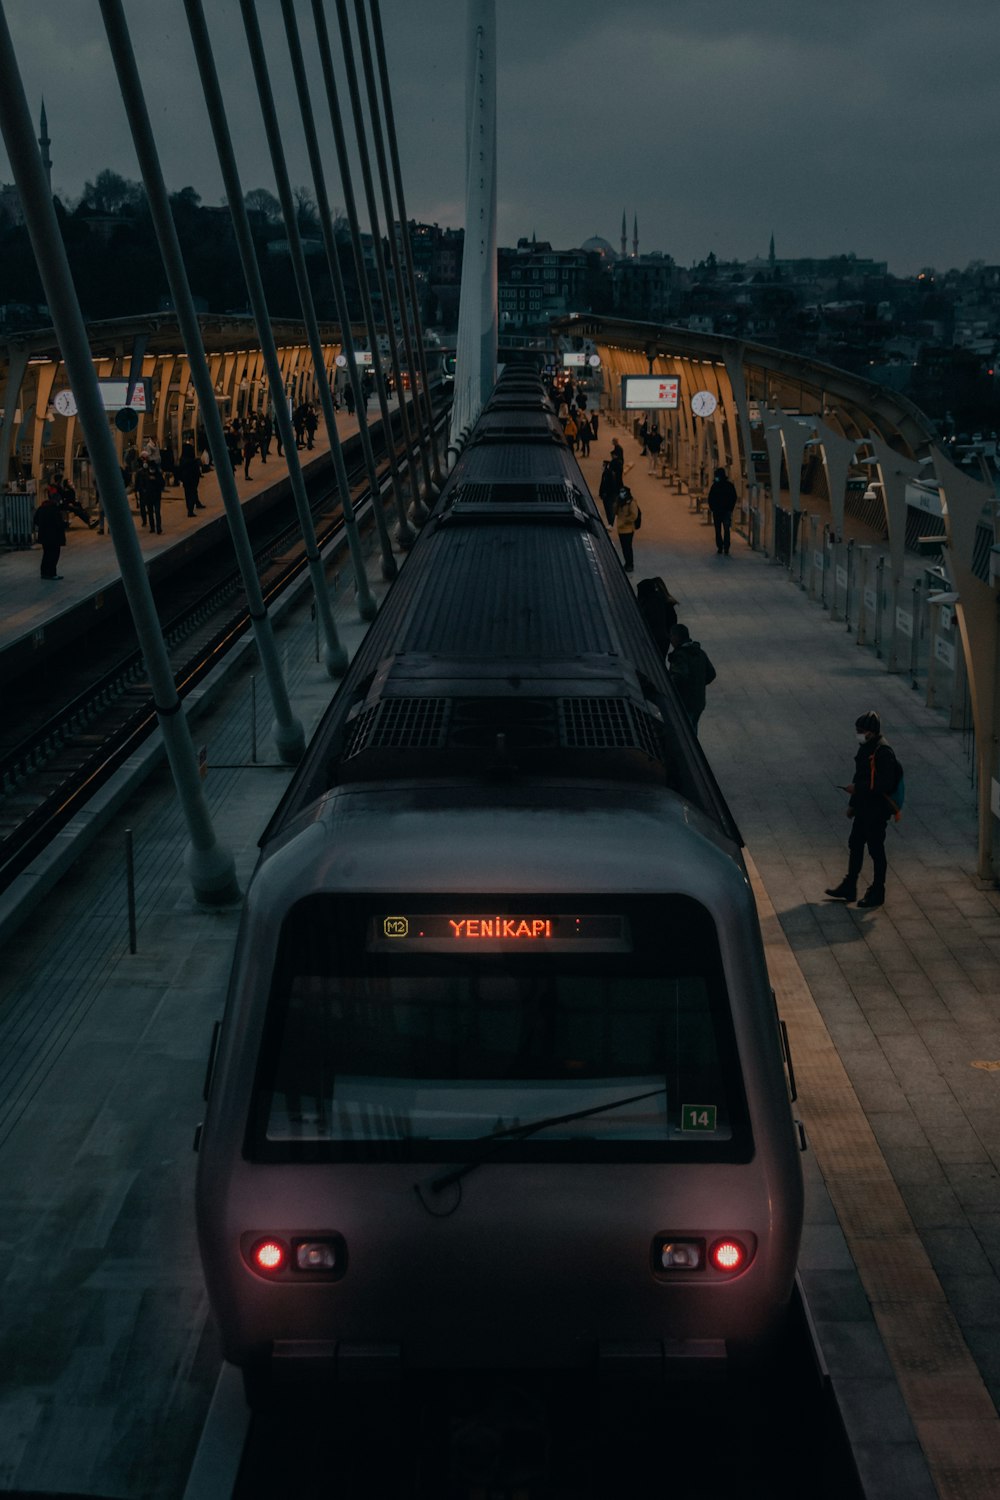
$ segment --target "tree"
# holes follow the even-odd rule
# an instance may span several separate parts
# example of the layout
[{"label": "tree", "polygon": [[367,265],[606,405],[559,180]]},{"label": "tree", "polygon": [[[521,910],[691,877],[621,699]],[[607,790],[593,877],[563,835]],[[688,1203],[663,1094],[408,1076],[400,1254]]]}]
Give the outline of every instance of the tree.
[{"label": "tree", "polygon": [[314,235],[319,232],[318,210],[314,200],[306,186],[297,186],[294,191],[297,223],[300,234],[304,236]]},{"label": "tree", "polygon": [[144,190],[141,184],[123,177],[110,169],[103,169],[93,182],[85,181],[82,199],[78,211],[85,214],[114,215],[138,206],[144,198]]},{"label": "tree", "polygon": [[255,188],[245,194],[244,203],[248,212],[258,214],[269,224],[277,224],[281,219],[281,210],[280,203],[276,196],[268,190],[263,188]]}]

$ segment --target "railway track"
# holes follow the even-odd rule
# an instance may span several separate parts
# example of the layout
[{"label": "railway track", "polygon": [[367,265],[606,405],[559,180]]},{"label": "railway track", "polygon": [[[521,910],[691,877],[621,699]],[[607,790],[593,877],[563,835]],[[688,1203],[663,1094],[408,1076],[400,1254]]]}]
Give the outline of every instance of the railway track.
[{"label": "railway track", "polygon": [[[4,742],[0,747],[0,892],[5,890],[155,729],[157,722],[142,655],[138,649],[122,650],[120,632],[95,632],[93,644],[85,640],[72,659],[61,665],[55,684],[40,687],[37,674],[5,686]],[[199,566],[159,587],[156,600],[179,696],[183,699],[251,628],[242,581],[233,561],[220,577],[218,551],[212,551]],[[296,525],[287,523],[287,505],[282,523],[259,521],[251,537],[262,589],[269,608],[306,568],[305,550]],[[347,548],[346,534],[332,476],[310,500],[319,547]],[[374,529],[374,513],[363,464],[348,469],[352,498],[363,537]],[[388,473],[387,455],[376,439],[376,458],[380,485]],[[404,471],[410,459],[400,441],[395,454]]]}]

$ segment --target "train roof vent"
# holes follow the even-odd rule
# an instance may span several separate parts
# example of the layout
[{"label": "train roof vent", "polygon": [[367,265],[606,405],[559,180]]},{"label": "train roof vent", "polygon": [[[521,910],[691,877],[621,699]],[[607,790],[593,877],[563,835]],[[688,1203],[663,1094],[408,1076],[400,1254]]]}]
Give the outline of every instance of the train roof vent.
[{"label": "train roof vent", "polygon": [[459,486],[453,496],[452,505],[456,509],[468,506],[497,506],[554,505],[563,508],[579,508],[583,498],[575,488],[559,480],[550,482],[536,481],[497,483],[466,483]]},{"label": "train roof vent", "polygon": [[363,711],[352,724],[344,756],[345,760],[372,749],[440,749],[447,743],[450,699],[436,698],[388,698]]},{"label": "train roof vent", "polygon": [[505,411],[484,412],[477,429],[470,442],[470,446],[486,443],[508,442],[513,438],[522,443],[564,444],[562,430],[556,418],[545,411],[528,411],[511,410]]},{"label": "train roof vent", "polygon": [[559,699],[561,740],[564,747],[576,749],[602,749],[631,748],[641,750],[654,759],[664,760],[662,731],[654,718],[622,698],[578,697]]}]

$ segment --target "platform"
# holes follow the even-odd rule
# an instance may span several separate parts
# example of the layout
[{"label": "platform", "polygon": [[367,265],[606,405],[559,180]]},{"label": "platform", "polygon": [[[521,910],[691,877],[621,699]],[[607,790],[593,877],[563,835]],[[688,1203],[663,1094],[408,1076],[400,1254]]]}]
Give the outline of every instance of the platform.
[{"label": "platform", "polygon": [[[37,544],[29,549],[0,552],[0,652],[39,629],[81,600],[88,599],[121,577],[109,531],[88,530],[83,521],[73,515],[58,565],[61,582],[40,579],[41,548]],[[214,469],[203,476],[198,493],[205,508],[188,517],[181,485],[167,487],[162,500],[163,534],[153,534],[141,526],[134,497],[129,496],[136,531],[145,560],[151,562],[224,513],[217,474]],[[236,473],[237,491],[242,503],[251,500],[287,475],[287,468],[272,439],[269,459],[262,464],[258,454],[252,461],[249,481],[245,479],[242,463]],[[321,419],[316,431],[313,449],[301,448],[299,462],[308,481],[309,471],[328,458],[329,449],[325,424]],[[340,442],[345,445],[359,430],[357,417],[342,411],[336,415]],[[370,424],[381,420],[376,402],[368,410]],[[389,398],[390,413],[397,409],[396,397]]]},{"label": "platform", "polygon": [[[870,1500],[1000,1495],[1000,969],[1000,893],[975,879],[976,809],[960,737],[766,559],[735,538],[730,557],[717,557],[711,531],[637,461],[628,479],[644,510],[634,578],[662,575],[680,601],[679,613],[717,665],[700,736],[747,842],[778,999],[789,1025],[810,1149],[805,1158],[809,1209],[799,1273]],[[219,1368],[193,1231],[194,1131],[212,1022],[220,1015],[238,913],[196,909],[181,867],[182,829],[166,774],[159,769],[10,943],[0,974],[0,1176],[4,1242],[0,1295],[7,1312],[0,1340],[0,1488],[147,1499],[180,1495]],[[290,774],[266,751],[266,707],[259,700],[260,764],[250,763],[249,645],[243,675],[217,696],[206,689],[194,737],[208,748],[207,798],[244,885],[254,864],[256,838]],[[855,717],[874,707],[907,768],[908,802],[901,825],[890,830],[888,903],[870,914],[827,901],[822,892],[844,874],[848,825],[840,790],[853,765]],[[307,603],[278,626],[297,711],[311,731],[332,690],[316,659]],[[139,881],[139,952],[128,954],[123,862],[124,828],[135,835]],[[595,487],[612,432],[605,422],[583,470]],[[338,623],[355,643],[361,632],[348,590],[337,601]],[[72,534],[65,571],[96,542]],[[622,438],[630,462],[638,445]]]}]

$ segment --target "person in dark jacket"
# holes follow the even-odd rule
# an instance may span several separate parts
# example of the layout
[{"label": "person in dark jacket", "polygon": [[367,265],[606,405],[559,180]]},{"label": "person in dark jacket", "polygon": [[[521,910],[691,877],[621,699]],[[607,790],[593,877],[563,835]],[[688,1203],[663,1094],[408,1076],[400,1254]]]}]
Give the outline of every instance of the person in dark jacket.
[{"label": "person in dark jacket", "polygon": [[182,447],[180,458],[177,464],[176,472],[182,484],[188,517],[193,517],[197,508],[206,508],[198,497],[198,489],[202,473],[202,467],[192,443],[185,443]]},{"label": "person in dark jacket", "polygon": [[599,496],[605,512],[608,527],[613,526],[615,502],[622,484],[622,468],[613,459],[603,460],[601,477],[599,485]]},{"label": "person in dark jacket", "polygon": [[59,555],[65,540],[65,523],[58,498],[50,492],[44,498],[34,514],[32,523],[42,547],[40,577],[44,580],[62,580],[57,571]]},{"label": "person in dark jacket", "polygon": [[717,554],[730,554],[731,520],[738,497],[734,486],[728,478],[723,468],[716,468],[714,476],[714,481],[708,493],[708,505],[714,521]]},{"label": "person in dark jacket", "polygon": [[679,697],[696,733],[699,719],[706,705],[706,687],[715,680],[716,672],[708,656],[698,642],[691,638],[688,628],[680,622],[670,628],[671,650],[667,665]]},{"label": "person in dark jacket", "polygon": [[636,591],[639,608],[661,656],[665,659],[671,647],[670,630],[678,623],[676,608],[678,602],[666,587],[661,578],[648,578],[639,581]]},{"label": "person in dark jacket", "polygon": [[861,871],[866,847],[872,859],[873,880],[864,897],[857,903],[859,908],[872,909],[884,904],[887,867],[885,848],[886,828],[893,809],[892,797],[898,782],[898,764],[893,750],[881,732],[881,722],[877,712],[870,711],[856,719],[856,731],[859,743],[855,758],[854,781],[844,788],[849,794],[847,816],[853,820],[848,843],[849,857],[848,873],[838,886],[826,890],[827,896],[847,902],[856,901],[858,877]]},{"label": "person in dark jacket", "polygon": [[145,456],[135,476],[135,489],[143,526],[147,526],[151,533],[162,534],[162,521],[161,506],[164,483],[163,475],[158,465]]}]

